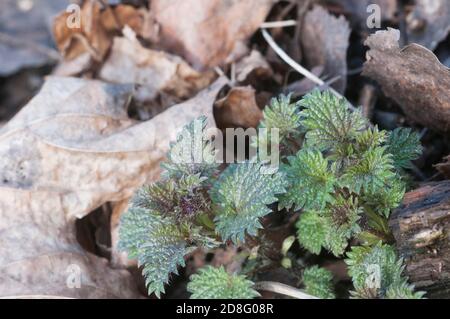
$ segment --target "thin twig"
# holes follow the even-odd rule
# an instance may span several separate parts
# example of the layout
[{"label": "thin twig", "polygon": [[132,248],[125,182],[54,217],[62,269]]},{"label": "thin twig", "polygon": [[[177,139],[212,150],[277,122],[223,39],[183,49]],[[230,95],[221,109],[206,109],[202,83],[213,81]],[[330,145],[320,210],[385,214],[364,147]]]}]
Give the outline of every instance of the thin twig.
[{"label": "thin twig", "polygon": [[[270,34],[265,29],[261,29],[262,35],[269,45],[281,59],[285,62],[295,70],[315,83],[320,86],[325,87],[330,90],[333,94],[339,98],[346,98],[331,87],[328,86],[327,83],[305,68],[295,61],[280,47],[278,45],[274,40]],[[357,110],[351,103],[347,101],[349,106],[353,110]]]},{"label": "thin twig", "polygon": [[236,66],[234,62],[231,65],[231,72],[230,70],[231,82],[234,86],[236,82]]},{"label": "thin twig", "polygon": [[217,74],[221,77],[225,78],[226,79],[228,83],[226,83],[232,87],[233,85],[232,81],[229,78],[225,73],[220,67],[215,67],[214,70],[216,73]]},{"label": "thin twig", "polygon": [[286,20],[282,21],[274,21],[266,22],[262,23],[260,27],[265,29],[272,28],[279,28],[295,26],[297,25],[297,21],[295,20]]},{"label": "thin twig", "polygon": [[262,282],[257,282],[255,285],[255,289],[258,290],[268,291],[292,297],[298,299],[320,299],[316,297],[308,294],[300,290],[282,283],[267,281],[260,281]]}]

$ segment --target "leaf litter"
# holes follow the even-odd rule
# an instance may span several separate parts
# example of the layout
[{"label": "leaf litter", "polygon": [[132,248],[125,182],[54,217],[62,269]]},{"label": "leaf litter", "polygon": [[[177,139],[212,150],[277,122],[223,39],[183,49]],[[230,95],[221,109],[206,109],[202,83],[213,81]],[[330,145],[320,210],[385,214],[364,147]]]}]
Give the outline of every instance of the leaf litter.
[{"label": "leaf litter", "polygon": [[[143,296],[137,287],[143,278],[129,274],[136,273],[136,264],[117,250],[119,220],[137,187],[160,178],[160,164],[165,158],[170,143],[184,125],[201,115],[207,115],[210,125],[221,129],[257,127],[262,117],[262,110],[270,98],[284,92],[299,97],[315,87],[323,89],[330,85],[357,107],[359,101],[374,100],[366,114],[380,127],[410,126],[423,131],[424,156],[414,163],[421,180],[439,180],[448,175],[448,163],[434,166],[450,153],[450,144],[445,134],[449,129],[449,71],[430,50],[435,50],[442,61],[450,57],[448,1],[436,1],[432,7],[428,0],[416,0],[407,5],[395,0],[361,1],[306,1],[244,0],[238,1],[200,0],[109,1],[82,0],[80,28],[68,28],[65,2],[50,5],[49,1],[32,0],[32,11],[20,12],[12,0],[0,4],[0,98],[0,184],[0,297],[138,298]],[[88,252],[77,239],[75,223],[106,203],[111,203],[110,224],[100,226],[110,232],[110,258],[106,259]],[[205,264],[221,265],[234,270],[242,270],[242,253],[250,254],[258,249],[231,246],[211,252],[195,251],[187,262],[188,275]],[[276,44],[325,85],[317,86],[317,82],[294,71],[285,59],[276,54],[259,31],[264,22],[291,21],[284,26],[265,29]],[[276,246],[292,233],[293,214],[284,218],[271,216],[262,221],[269,227],[265,235],[277,233]],[[298,284],[280,264],[280,254],[273,254],[276,266],[257,273],[260,278],[283,281],[293,286]],[[368,30],[366,23],[368,2],[380,5],[382,29]],[[335,272],[341,286],[348,285],[342,264],[320,255],[325,266]],[[173,280],[174,288],[167,296],[187,296],[181,275]],[[75,270],[83,274],[80,289],[72,289],[66,278]],[[14,19],[32,21],[19,28]],[[307,258],[296,247],[298,258]],[[384,30],[387,25],[401,30]],[[30,100],[41,84],[41,91]]]}]

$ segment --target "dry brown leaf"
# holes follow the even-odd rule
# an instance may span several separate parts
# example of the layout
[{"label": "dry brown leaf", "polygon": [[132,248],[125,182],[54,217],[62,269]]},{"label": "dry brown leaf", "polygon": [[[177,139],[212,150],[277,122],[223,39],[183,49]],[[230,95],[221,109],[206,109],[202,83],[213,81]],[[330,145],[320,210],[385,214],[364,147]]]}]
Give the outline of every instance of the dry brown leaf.
[{"label": "dry brown leaf", "polygon": [[320,6],[316,6],[305,15],[301,37],[302,51],[306,64],[310,69],[319,66],[324,66],[324,76],[331,78],[340,77],[331,86],[341,93],[345,91],[347,80],[347,50],[349,43],[350,30],[349,25],[343,16],[337,18]]},{"label": "dry brown leaf", "polygon": [[63,55],[68,60],[72,60],[84,53],[88,52],[95,61],[101,62],[106,55],[112,44],[113,37],[119,33],[125,25],[129,26],[139,35],[144,35],[144,28],[148,28],[147,24],[150,17],[149,12],[144,9],[137,9],[131,6],[123,5],[119,5],[113,8],[108,6],[104,8],[100,1],[88,0],[83,3],[81,10],[81,23],[80,28],[69,27],[67,22],[74,13],[68,12],[64,12],[54,19],[53,31],[54,37],[58,48]]},{"label": "dry brown leaf", "polygon": [[253,127],[257,127],[263,116],[262,112],[258,106],[255,97],[255,90],[250,86],[245,87],[233,87],[226,96],[215,103],[215,112],[218,128],[224,128],[241,127],[246,128]]},{"label": "dry brown leaf", "polygon": [[415,0],[416,4],[414,8],[408,15],[406,19],[407,23],[408,40],[425,46],[431,50],[435,49],[439,43],[445,39],[450,31],[450,1],[446,0]]},{"label": "dry brown leaf", "polygon": [[115,83],[132,83],[137,84],[137,91],[134,98],[139,102],[144,103],[150,101],[156,98],[159,93],[163,92],[179,99],[185,99],[191,97],[199,91],[209,85],[216,76],[213,71],[201,73],[194,70],[184,61],[180,57],[163,52],[144,48],[135,37],[129,29],[126,37],[115,38],[111,54],[105,62],[99,73],[99,78]]},{"label": "dry brown leaf", "polygon": [[367,53],[367,60],[364,66],[363,74],[377,81],[381,86],[385,94],[399,104],[407,116],[416,122],[433,129],[445,132],[450,131],[450,70],[439,62],[436,56],[426,48],[416,44],[412,44],[401,49],[398,42],[400,35],[400,31],[390,28],[386,31],[379,31],[369,37],[364,43],[371,48]]},{"label": "dry brown leaf", "polygon": [[[165,158],[169,142],[174,139],[183,125],[201,115],[206,115],[213,124],[212,105],[215,97],[225,81],[221,79],[190,101],[174,106],[151,121],[138,123],[129,119],[126,111],[132,92],[132,87],[127,85],[113,85],[73,78],[50,77],[38,95],[0,131],[0,296],[26,296],[35,295],[89,298],[121,297],[130,298],[139,296],[134,283],[127,271],[110,269],[107,261],[84,251],[76,240],[75,221],[106,202],[122,200],[131,196],[134,190],[149,179],[159,175],[159,162]],[[81,288],[71,288],[67,284],[77,284],[76,275],[79,270],[81,274]]]},{"label": "dry brown leaf", "polygon": [[265,19],[273,4],[277,0],[230,0],[226,1],[218,0],[152,0],[151,5],[151,10],[161,27],[161,43],[163,47],[182,56],[196,68],[214,67],[222,64],[233,51],[238,42],[247,40],[258,28]]}]

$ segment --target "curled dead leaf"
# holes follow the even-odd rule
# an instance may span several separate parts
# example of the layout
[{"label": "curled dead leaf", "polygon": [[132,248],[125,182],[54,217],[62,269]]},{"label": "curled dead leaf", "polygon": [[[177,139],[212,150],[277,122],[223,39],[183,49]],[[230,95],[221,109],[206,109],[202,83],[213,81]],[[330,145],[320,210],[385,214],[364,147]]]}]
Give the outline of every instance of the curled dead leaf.
[{"label": "curled dead leaf", "polygon": [[126,37],[115,37],[112,51],[99,73],[99,78],[115,83],[133,83],[137,85],[137,90],[134,98],[139,102],[144,103],[150,101],[156,98],[159,93],[163,92],[179,99],[185,99],[191,97],[199,91],[209,85],[217,75],[212,71],[201,73],[193,69],[184,61],[180,57],[163,52],[144,48],[131,33]]},{"label": "curled dead leaf", "polygon": [[263,116],[262,112],[258,106],[255,97],[255,91],[252,87],[248,86],[246,87],[233,87],[226,96],[215,103],[215,112],[218,128],[224,128],[241,127],[246,128],[253,127],[257,127]]},{"label": "curled dead leaf", "polygon": [[0,130],[0,296],[20,297],[37,295],[79,298],[134,298],[140,296],[128,271],[111,269],[107,261],[84,251],[76,240],[75,221],[106,202],[123,200],[131,196],[134,190],[148,180],[159,175],[159,162],[166,157],[169,141],[174,140],[182,126],[200,115],[207,115],[213,124],[212,105],[215,97],[225,81],[221,79],[190,101],[174,106],[151,121],[138,123],[129,119],[127,115],[127,107],[133,92],[132,86],[106,84],[102,82],[72,78],[50,77],[39,94]]},{"label": "curled dead leaf", "polygon": [[409,118],[418,123],[438,131],[446,132],[450,131],[450,70],[439,62],[437,58],[431,51],[417,44],[412,44],[401,49],[398,42],[400,35],[400,31],[390,28],[386,31],[379,31],[369,37],[364,43],[371,48],[367,53],[367,60],[364,66],[363,75],[370,77],[380,84],[384,93],[398,103]]},{"label": "curled dead leaf", "polygon": [[101,62],[106,55],[112,44],[113,37],[119,33],[126,24],[133,29],[138,35],[144,35],[149,28],[148,23],[150,16],[149,12],[144,9],[137,9],[132,6],[120,5],[113,7],[107,6],[103,6],[100,1],[88,0],[83,3],[81,8],[79,26],[76,23],[73,12],[64,12],[55,18],[53,26],[53,33],[58,48],[62,55],[68,60],[74,59],[86,52],[97,62]]}]

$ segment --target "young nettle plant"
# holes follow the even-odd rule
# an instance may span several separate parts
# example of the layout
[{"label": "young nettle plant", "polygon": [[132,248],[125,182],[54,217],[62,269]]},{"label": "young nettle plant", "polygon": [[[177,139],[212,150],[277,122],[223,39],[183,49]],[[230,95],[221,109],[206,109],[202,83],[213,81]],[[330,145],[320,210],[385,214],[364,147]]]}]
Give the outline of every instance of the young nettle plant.
[{"label": "young nettle plant", "polygon": [[[419,298],[423,294],[415,293],[402,274],[402,262],[388,244],[392,241],[387,222],[390,211],[400,204],[405,191],[404,171],[421,152],[418,135],[407,129],[399,129],[388,133],[371,126],[358,111],[351,112],[346,101],[326,92],[313,91],[297,103],[291,103],[289,95],[274,99],[265,110],[261,128],[277,128],[280,136],[281,164],[279,170],[268,169],[255,158],[243,163],[233,163],[221,172],[216,162],[214,148],[208,139],[193,139],[195,128],[200,123],[205,128],[206,118],[199,119],[186,126],[171,147],[162,180],[139,190],[132,202],[130,210],[122,217],[119,247],[143,265],[149,292],[160,296],[172,273],[185,264],[184,257],[199,247],[211,249],[227,242],[244,244],[247,236],[258,236],[262,218],[273,211],[267,206],[277,202],[279,210],[300,211],[297,236],[301,246],[317,255],[324,249],[337,256],[344,256],[350,242],[359,244],[346,255],[354,287],[353,296],[365,298]],[[188,289],[195,298],[247,298],[257,296],[250,281],[238,274],[227,274],[225,270],[208,267],[193,277]],[[307,292],[321,298],[334,298],[332,275],[324,269],[314,266],[303,271],[303,285]],[[252,140],[255,147],[270,147],[267,136]]]},{"label": "young nettle plant", "polygon": [[[168,162],[163,165],[165,170],[162,180],[139,190],[131,203],[131,208],[123,217],[121,223],[119,248],[128,252],[130,258],[137,258],[139,264],[144,266],[143,272],[150,293],[154,293],[159,297],[168,281],[171,273],[177,273],[177,268],[185,264],[184,257],[199,247],[207,249],[213,248],[227,241],[243,242],[246,235],[256,236],[258,229],[262,227],[259,219],[272,211],[266,206],[277,201],[276,195],[284,193],[286,183],[280,173],[270,173],[261,169],[263,164],[249,162],[229,165],[223,172],[219,172],[212,144],[206,139],[199,139],[194,136],[195,127],[201,122],[201,127],[206,128],[206,118],[200,118],[184,128],[168,154]],[[254,296],[250,292],[240,296]],[[202,159],[197,162],[193,159]]]}]

